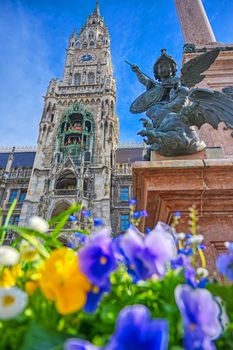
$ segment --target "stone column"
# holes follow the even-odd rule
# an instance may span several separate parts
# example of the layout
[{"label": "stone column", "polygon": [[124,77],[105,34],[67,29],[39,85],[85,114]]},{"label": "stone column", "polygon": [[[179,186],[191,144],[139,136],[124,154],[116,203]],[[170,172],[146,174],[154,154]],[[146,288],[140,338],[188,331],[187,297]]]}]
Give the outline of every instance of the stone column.
[{"label": "stone column", "polygon": [[201,0],[175,0],[178,15],[184,38],[185,43],[191,43],[197,45],[205,44],[207,43],[216,42],[215,36],[212,29]]}]

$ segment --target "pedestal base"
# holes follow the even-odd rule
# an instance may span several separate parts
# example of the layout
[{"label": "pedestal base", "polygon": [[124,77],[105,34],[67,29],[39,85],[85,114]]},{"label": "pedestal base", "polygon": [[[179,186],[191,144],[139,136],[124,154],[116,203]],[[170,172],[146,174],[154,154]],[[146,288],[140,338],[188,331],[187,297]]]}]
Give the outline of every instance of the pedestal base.
[{"label": "pedestal base", "polygon": [[188,215],[189,213],[188,208],[195,204],[198,213],[199,223],[197,231],[205,236],[204,243],[207,247],[205,254],[207,259],[208,268],[213,272],[215,269],[215,260],[220,251],[225,250],[224,242],[233,239],[233,158],[221,159],[174,159],[146,162],[135,162],[133,168],[133,175],[134,195],[137,199],[139,209],[146,209],[150,216],[142,221],[140,229],[143,230],[147,227],[153,228],[158,221],[162,221],[171,225],[173,214],[177,211],[182,211],[182,220],[177,230],[183,232],[189,232]]}]

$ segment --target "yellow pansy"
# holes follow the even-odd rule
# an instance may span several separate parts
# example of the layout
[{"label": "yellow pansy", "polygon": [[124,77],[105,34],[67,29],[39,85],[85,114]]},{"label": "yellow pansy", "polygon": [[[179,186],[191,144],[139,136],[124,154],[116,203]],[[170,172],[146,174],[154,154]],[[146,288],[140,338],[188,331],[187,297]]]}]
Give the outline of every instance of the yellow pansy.
[{"label": "yellow pansy", "polygon": [[22,271],[19,265],[17,265],[10,268],[4,268],[0,274],[0,287],[10,287],[15,286],[17,278],[21,276],[22,275]]},{"label": "yellow pansy", "polygon": [[91,290],[91,285],[85,275],[83,275],[78,266],[78,255],[72,250],[63,246],[63,248],[57,249],[52,252],[50,257],[46,260],[42,269],[42,275],[40,281],[40,287],[44,295],[50,300],[54,301],[58,312],[64,315],[80,310],[86,304],[87,293]]}]

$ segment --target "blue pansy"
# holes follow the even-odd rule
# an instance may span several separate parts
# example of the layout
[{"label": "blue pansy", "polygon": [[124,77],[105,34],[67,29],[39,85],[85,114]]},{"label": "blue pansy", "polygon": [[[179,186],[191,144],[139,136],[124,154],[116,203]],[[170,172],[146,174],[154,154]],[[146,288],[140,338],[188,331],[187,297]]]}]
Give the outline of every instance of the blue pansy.
[{"label": "blue pansy", "polygon": [[168,348],[168,324],[167,320],[161,319],[151,319],[149,310],[146,306],[142,305],[132,305],[124,308],[120,313],[118,317],[115,333],[114,333],[110,342],[105,349],[108,350],[165,350]]},{"label": "blue pansy", "polygon": [[102,219],[98,218],[94,218],[93,220],[94,224],[95,227],[102,226],[104,225],[104,221]]},{"label": "blue pansy", "polygon": [[103,286],[99,287],[95,286],[93,286],[90,292],[88,292],[87,296],[87,300],[85,305],[84,307],[84,311],[86,311],[88,313],[94,313],[96,310],[100,301],[105,293],[110,292],[111,288],[111,284],[109,279],[108,279]]},{"label": "blue pansy", "polygon": [[137,203],[137,200],[133,198],[129,200],[128,203],[129,206],[134,205],[138,204]]},{"label": "blue pansy", "polygon": [[71,222],[76,222],[77,221],[77,217],[73,215],[71,215],[68,217],[68,221]]},{"label": "blue pansy", "polygon": [[[168,350],[168,322],[164,319],[151,319],[149,309],[143,305],[132,305],[124,308],[118,316],[116,328],[115,332],[107,345],[101,350]],[[64,350],[95,350],[99,349],[88,342],[78,339],[68,339],[65,344]]]},{"label": "blue pansy", "polygon": [[111,237],[104,233],[99,233],[95,234],[89,238],[85,246],[81,248],[78,254],[79,256],[79,263],[81,271],[87,276],[90,282],[94,285],[99,287],[104,285],[109,277],[112,271],[116,270],[116,260],[113,252],[112,245],[112,241]]}]

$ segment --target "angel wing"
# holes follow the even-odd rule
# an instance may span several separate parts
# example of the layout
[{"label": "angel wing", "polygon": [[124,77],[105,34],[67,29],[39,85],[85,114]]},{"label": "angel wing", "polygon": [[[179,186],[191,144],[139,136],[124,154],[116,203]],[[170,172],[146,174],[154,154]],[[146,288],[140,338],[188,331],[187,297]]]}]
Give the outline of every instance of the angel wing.
[{"label": "angel wing", "polygon": [[204,72],[212,65],[218,56],[219,52],[220,52],[220,48],[215,48],[215,49],[200,55],[190,60],[182,67],[181,74],[181,84],[186,87],[190,88],[194,86],[200,82],[205,78]]},{"label": "angel wing", "polygon": [[155,83],[157,84],[142,94],[131,104],[130,108],[130,112],[134,114],[141,113],[145,112],[146,111],[152,106],[157,103],[161,101],[164,93],[164,89],[162,85],[162,84]]},{"label": "angel wing", "polygon": [[203,124],[208,123],[217,130],[219,122],[224,122],[228,127],[233,129],[233,100],[229,96],[224,93],[208,89],[193,89],[189,94],[189,98],[193,103],[194,111],[190,113],[186,113],[190,107],[183,107],[183,114],[181,110],[181,117],[184,122],[190,126],[196,125],[199,129]]}]

